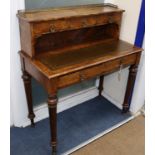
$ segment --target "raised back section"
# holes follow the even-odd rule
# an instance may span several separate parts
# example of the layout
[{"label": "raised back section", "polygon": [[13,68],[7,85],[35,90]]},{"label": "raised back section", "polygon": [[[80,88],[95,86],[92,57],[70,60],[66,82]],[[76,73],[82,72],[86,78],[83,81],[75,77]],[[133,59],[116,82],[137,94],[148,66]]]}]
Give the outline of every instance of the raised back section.
[{"label": "raised back section", "polygon": [[19,17],[20,28],[21,42],[21,48],[24,53],[31,57],[34,57],[43,52],[47,52],[49,51],[54,52],[60,49],[66,49],[70,47],[83,46],[88,46],[92,44],[97,42],[106,41],[110,39],[119,39],[119,32],[121,23],[122,13],[125,11],[115,7],[107,6],[102,4],[98,5],[92,5],[80,6],[72,7],[58,8],[43,10],[23,11],[19,11],[17,16]]},{"label": "raised back section", "polygon": [[92,44],[93,43],[97,43],[103,41],[105,41],[111,39],[118,39],[119,35],[119,26],[116,24],[106,24],[108,25],[104,25],[87,28],[84,28],[76,30],[72,30],[60,32],[45,34],[37,38],[37,39],[34,46],[35,46],[35,50],[37,54],[39,54],[43,52],[52,51],[52,52],[56,51],[60,49],[71,47],[80,46],[88,46]]}]

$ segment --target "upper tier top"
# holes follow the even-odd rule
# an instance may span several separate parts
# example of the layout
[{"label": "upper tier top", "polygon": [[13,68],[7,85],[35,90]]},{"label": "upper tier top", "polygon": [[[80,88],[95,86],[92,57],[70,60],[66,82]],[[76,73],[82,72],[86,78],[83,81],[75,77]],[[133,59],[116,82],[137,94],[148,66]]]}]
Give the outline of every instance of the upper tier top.
[{"label": "upper tier top", "polygon": [[116,7],[118,6],[114,6],[110,4],[93,4],[89,5],[73,6],[66,7],[52,8],[37,10],[31,10],[27,11],[23,10],[18,11],[18,12],[17,16],[21,19],[30,22],[46,21],[49,20],[55,20],[64,18],[77,17],[83,16],[96,15],[108,13],[119,12],[123,12],[125,11]]}]

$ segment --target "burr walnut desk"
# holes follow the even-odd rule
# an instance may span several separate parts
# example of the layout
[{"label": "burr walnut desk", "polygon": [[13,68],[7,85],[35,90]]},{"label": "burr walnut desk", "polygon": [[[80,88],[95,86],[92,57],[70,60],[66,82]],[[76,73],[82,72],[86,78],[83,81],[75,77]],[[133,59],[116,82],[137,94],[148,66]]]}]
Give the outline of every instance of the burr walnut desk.
[{"label": "burr walnut desk", "polygon": [[99,88],[99,94],[100,96],[103,89],[103,80],[105,75],[123,68],[130,66],[129,71],[129,76],[123,106],[122,112],[128,112],[135,80],[138,66],[142,49],[121,40],[119,40],[119,35],[121,23],[122,15],[124,11],[115,6],[102,4],[96,5],[89,5],[69,7],[55,8],[43,9],[45,10],[18,11],[19,25],[20,29],[21,47],[20,53],[23,76],[22,76],[24,83],[29,113],[28,116],[31,121],[31,124],[34,125],[34,119],[35,115],[33,111],[31,88],[31,77],[37,80],[44,87],[48,94],[48,103],[51,132],[51,139],[52,153],[56,155],[57,135],[57,91],[62,88],[78,83],[82,81],[96,77],[100,77]]}]

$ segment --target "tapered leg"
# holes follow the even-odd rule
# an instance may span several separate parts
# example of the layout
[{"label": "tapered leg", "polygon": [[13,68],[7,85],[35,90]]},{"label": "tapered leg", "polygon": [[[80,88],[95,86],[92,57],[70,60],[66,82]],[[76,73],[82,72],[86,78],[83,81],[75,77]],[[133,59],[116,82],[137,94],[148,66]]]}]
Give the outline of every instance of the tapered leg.
[{"label": "tapered leg", "polygon": [[129,69],[129,75],[128,80],[127,87],[124,100],[122,113],[125,113],[129,111],[130,104],[132,96],[134,85],[136,77],[137,72],[138,70],[138,66],[136,65],[132,65]]},{"label": "tapered leg", "polygon": [[99,83],[99,87],[98,88],[99,92],[99,96],[101,96],[103,90],[103,86],[104,76],[102,76],[104,75],[100,76]]},{"label": "tapered leg", "polygon": [[50,122],[51,138],[52,154],[52,155],[56,155],[56,151],[57,139],[57,97],[54,93],[54,95],[49,95],[48,98],[49,116]]},{"label": "tapered leg", "polygon": [[33,111],[32,99],[32,95],[31,80],[31,76],[25,71],[23,71],[23,75],[22,76],[24,84],[26,96],[27,101],[28,109],[29,112],[28,117],[31,121],[31,126],[34,127],[35,126],[34,121],[35,115]]}]

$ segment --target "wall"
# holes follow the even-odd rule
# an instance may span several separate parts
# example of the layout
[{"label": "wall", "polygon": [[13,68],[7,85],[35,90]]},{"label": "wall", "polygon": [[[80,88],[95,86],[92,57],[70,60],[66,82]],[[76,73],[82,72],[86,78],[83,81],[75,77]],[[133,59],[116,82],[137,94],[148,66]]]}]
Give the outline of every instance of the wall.
[{"label": "wall", "polygon": [[[133,94],[133,96],[131,104],[131,108],[130,108],[133,113],[136,113],[145,103],[145,50],[142,54],[141,59],[139,66],[139,70],[137,76],[135,84],[135,88]],[[143,49],[145,49],[145,41],[144,39],[143,45]]]},{"label": "wall", "polygon": [[10,27],[11,31],[10,50],[10,71],[11,71],[10,75],[11,75],[10,81],[11,87],[10,85],[11,91],[11,102],[10,100],[11,108],[11,120],[10,124],[12,125],[15,124],[20,126],[21,120],[25,119],[24,118],[27,114],[27,109],[26,102],[23,85],[21,78],[21,74],[20,63],[18,52],[20,48],[20,41],[19,36],[18,21],[16,15],[18,9],[23,9],[24,7],[24,1],[18,0],[12,0],[11,3],[10,15],[11,21]]},{"label": "wall", "polygon": [[[121,8],[125,9],[126,11],[123,16],[121,31],[120,38],[131,43],[134,43],[137,29],[138,20],[140,11],[141,3],[142,0],[138,0],[134,1],[128,0],[123,1],[121,0],[114,0],[110,2],[112,2],[117,5]],[[104,86],[104,95],[110,99],[119,107],[121,107],[122,102],[123,104],[125,90],[127,82],[128,73],[128,69],[126,69],[122,71],[121,81],[118,81],[118,73],[115,73],[105,77]],[[140,64],[139,70],[135,86],[133,98],[131,106],[131,110],[134,114],[135,113],[140,109],[144,102],[144,57],[143,55]]]},{"label": "wall", "polygon": [[29,9],[38,8],[54,7],[61,6],[69,6],[76,5],[91,4],[102,3],[105,1],[103,0],[25,0],[25,7]]}]

